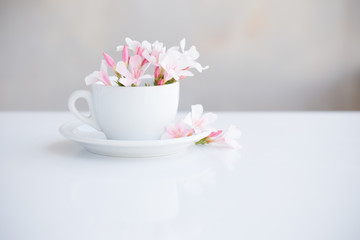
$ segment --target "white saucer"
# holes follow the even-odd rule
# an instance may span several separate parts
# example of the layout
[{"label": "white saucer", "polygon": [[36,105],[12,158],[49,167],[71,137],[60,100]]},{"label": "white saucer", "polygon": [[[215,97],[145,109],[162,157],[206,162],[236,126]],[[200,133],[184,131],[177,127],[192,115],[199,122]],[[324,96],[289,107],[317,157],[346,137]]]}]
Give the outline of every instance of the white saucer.
[{"label": "white saucer", "polygon": [[169,155],[185,151],[189,147],[195,144],[195,142],[209,135],[209,132],[205,132],[187,137],[170,139],[160,140],[138,141],[114,140],[108,140],[103,133],[77,120],[72,121],[62,125],[59,130],[63,136],[78,143],[90,152],[102,155],[122,157],[148,157]]}]

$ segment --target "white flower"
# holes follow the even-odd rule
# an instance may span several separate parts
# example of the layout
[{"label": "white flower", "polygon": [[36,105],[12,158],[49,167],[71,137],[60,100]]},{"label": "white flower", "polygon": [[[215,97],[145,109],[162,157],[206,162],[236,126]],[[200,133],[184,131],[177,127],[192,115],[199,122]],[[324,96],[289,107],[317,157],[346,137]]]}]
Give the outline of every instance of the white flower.
[{"label": "white flower", "polygon": [[180,121],[176,123],[177,124],[172,123],[167,126],[164,133],[161,137],[161,139],[178,138],[189,136],[190,136],[193,134],[193,130],[186,126],[183,121]]},{"label": "white flower", "polygon": [[[136,54],[142,56],[143,51],[145,50],[150,52],[151,50],[151,45],[148,41],[144,41],[141,43],[135,40],[129,39],[131,38],[126,38],[125,40],[128,47],[128,49],[132,50]],[[120,45],[116,47],[117,52],[118,51],[122,51],[124,47],[123,45]]]},{"label": "white flower", "polygon": [[85,80],[86,85],[91,85],[96,83],[100,83],[107,86],[111,86],[112,85],[109,79],[107,69],[107,65],[105,60],[102,60],[101,62],[100,71],[95,71],[87,76],[85,79]]},{"label": "white flower", "polygon": [[185,38],[181,40],[180,45],[182,52],[188,59],[189,57],[189,59],[191,63],[189,67],[191,68],[195,68],[197,71],[202,72],[202,70],[205,70],[209,68],[209,66],[202,67],[196,60],[197,59],[198,59],[200,55],[198,51],[197,51],[195,46],[191,46],[189,50],[185,51],[185,46],[186,42]]},{"label": "white flower", "polygon": [[168,50],[165,54],[161,54],[159,58],[159,62],[160,66],[165,70],[164,77],[166,82],[167,81],[173,78],[176,80],[179,80],[187,76],[193,76],[193,73],[187,70],[192,63],[190,59],[186,57],[177,50],[173,48]]},{"label": "white flower", "polygon": [[129,66],[130,72],[128,69],[125,62],[122,61],[118,62],[117,66],[116,67],[116,71],[120,73],[120,74],[124,77],[119,80],[122,84],[126,86],[130,86],[133,84],[137,86],[139,86],[142,78],[143,79],[152,77],[149,75],[144,75],[145,72],[149,65],[149,64],[142,65],[142,58],[138,55],[134,55],[136,56],[131,56],[129,62]]},{"label": "white flower", "polygon": [[163,46],[163,43],[156,41],[151,45],[150,50],[148,49],[150,48],[145,49],[143,53],[144,58],[146,58],[149,62],[155,66],[159,66],[159,61],[160,55],[161,55],[165,54],[166,50],[166,47]]},{"label": "white flower", "polygon": [[225,144],[235,149],[240,149],[241,147],[241,146],[237,139],[239,139],[241,136],[241,132],[236,126],[232,125],[230,125],[226,131],[221,135],[215,138],[213,142],[223,144]]},{"label": "white flower", "polygon": [[212,130],[213,128],[209,125],[217,119],[217,115],[213,113],[207,113],[203,115],[203,106],[200,104],[196,104],[198,105],[193,105],[191,106],[192,112],[187,114],[187,115],[184,120],[184,123],[191,127],[195,132],[197,134],[207,130]]}]

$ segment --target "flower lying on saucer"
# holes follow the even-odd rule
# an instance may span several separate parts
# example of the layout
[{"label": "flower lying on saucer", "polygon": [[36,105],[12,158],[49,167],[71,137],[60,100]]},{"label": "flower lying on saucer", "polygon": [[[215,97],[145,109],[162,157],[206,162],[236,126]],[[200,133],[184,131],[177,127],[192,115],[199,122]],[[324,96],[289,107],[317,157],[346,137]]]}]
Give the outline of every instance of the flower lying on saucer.
[{"label": "flower lying on saucer", "polygon": [[184,122],[180,120],[175,124],[170,124],[165,128],[165,132],[162,136],[161,138],[164,139],[175,138],[179,138],[183,137],[190,136],[194,133],[194,130],[188,127]]},{"label": "flower lying on saucer", "polygon": [[176,124],[172,123],[167,126],[164,133],[160,139],[179,138],[189,136],[207,131],[212,131],[209,135],[194,144],[203,145],[212,143],[213,144],[225,145],[235,149],[239,149],[242,147],[238,141],[241,135],[240,130],[236,126],[232,125],[229,126],[226,131],[221,130],[217,130],[210,125],[212,123],[217,119],[217,115],[213,113],[209,113],[203,114],[203,106],[199,104],[191,106],[192,111],[186,115],[185,119],[179,120]]}]

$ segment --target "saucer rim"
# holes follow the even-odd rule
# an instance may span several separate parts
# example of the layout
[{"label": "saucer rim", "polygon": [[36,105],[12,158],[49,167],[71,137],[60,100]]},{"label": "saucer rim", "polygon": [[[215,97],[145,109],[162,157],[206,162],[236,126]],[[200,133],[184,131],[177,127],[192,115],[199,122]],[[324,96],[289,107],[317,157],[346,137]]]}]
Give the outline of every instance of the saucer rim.
[{"label": "saucer rim", "polygon": [[[155,146],[159,146],[179,144],[187,143],[191,142],[195,142],[209,135],[211,131],[207,131],[200,133],[185,137],[168,139],[150,140],[118,140],[102,139],[87,137],[75,134],[73,131],[77,128],[81,126],[86,124],[78,120],[72,120],[62,124],[59,128],[59,132],[65,137],[71,140],[78,142],[89,144],[101,144],[109,146],[120,146],[124,147]],[[94,131],[98,131],[95,128]]]}]

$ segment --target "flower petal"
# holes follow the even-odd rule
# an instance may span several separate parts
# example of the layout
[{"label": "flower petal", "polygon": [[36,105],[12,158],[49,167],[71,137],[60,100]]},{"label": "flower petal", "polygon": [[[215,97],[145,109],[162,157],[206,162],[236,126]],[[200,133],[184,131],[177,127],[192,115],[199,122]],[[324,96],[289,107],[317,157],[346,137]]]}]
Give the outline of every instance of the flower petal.
[{"label": "flower petal", "polygon": [[179,76],[180,77],[175,70],[171,69],[170,69],[167,71],[168,75],[167,77],[166,75],[166,80],[170,80],[172,78],[176,79],[174,80],[179,80]]},{"label": "flower petal", "polygon": [[192,105],[191,107],[192,111],[191,115],[192,113],[192,121],[197,120],[199,120],[203,112],[203,106],[200,104],[195,104],[197,105]]},{"label": "flower petal", "polygon": [[111,68],[114,68],[116,66],[115,62],[112,57],[107,54],[104,52],[103,55],[106,61]]},{"label": "flower petal", "polygon": [[194,60],[196,60],[199,56],[200,55],[198,51],[197,51],[195,46],[192,46],[187,52],[188,55]]},{"label": "flower petal", "polygon": [[115,82],[119,79],[115,76],[109,76],[109,79],[112,86],[117,86],[119,85]]},{"label": "flower petal", "polygon": [[133,55],[135,56],[131,56],[129,62],[130,71],[133,73],[137,70],[138,70],[142,62],[142,60],[141,56],[137,55]]},{"label": "flower petal", "polygon": [[193,127],[192,120],[192,114],[190,113],[189,112],[183,120],[183,122],[189,126],[189,127]]},{"label": "flower petal", "polygon": [[147,41],[143,41],[142,43],[142,47],[147,51],[151,52],[152,51],[152,47],[151,43]]},{"label": "flower petal", "polygon": [[218,130],[211,132],[209,136],[210,137],[216,137],[220,135],[223,131],[221,130]]},{"label": "flower petal", "polygon": [[122,51],[124,47],[123,45],[120,45],[116,47],[116,51]]},{"label": "flower petal", "polygon": [[131,78],[120,78],[119,82],[120,80],[120,84],[121,83],[125,86],[127,87],[132,85],[135,81],[135,79]]},{"label": "flower petal", "polygon": [[185,47],[186,41],[184,37],[180,42],[180,46],[183,53],[185,50],[184,51]]},{"label": "flower petal", "polygon": [[187,70],[183,70],[185,71],[180,71],[178,74],[178,75],[183,76],[193,76],[195,75],[191,72]]},{"label": "flower petal", "polygon": [[128,70],[125,63],[121,61],[119,62],[118,62],[116,67],[115,70],[123,76],[127,78],[131,78],[132,76],[132,75]]},{"label": "flower petal", "polygon": [[139,79],[145,79],[148,78],[146,79],[153,78],[153,76],[148,74],[147,74],[140,76]]},{"label": "flower petal", "polygon": [[87,85],[91,85],[97,82],[98,81],[99,81],[100,76],[100,72],[98,71],[94,71],[94,72],[88,75],[85,79],[86,86]]},{"label": "flower petal", "polygon": [[217,117],[218,116],[214,113],[211,112],[204,114],[203,118],[202,116],[203,122],[204,125],[208,125],[213,122],[216,121]]},{"label": "flower petal", "polygon": [[123,48],[122,58],[123,62],[125,62],[127,65],[129,61],[129,54],[127,46],[125,45]]},{"label": "flower petal", "polygon": [[194,62],[192,67],[196,69],[198,72],[203,72],[201,71],[205,70],[209,68],[209,66],[202,67],[198,62]]},{"label": "flower petal", "polygon": [[100,71],[104,71],[104,72],[108,73],[107,68],[107,64],[105,60],[102,60],[101,63],[100,67]]},{"label": "flower petal", "polygon": [[134,41],[129,38],[126,38],[125,40],[128,46],[128,48],[132,50],[132,51],[136,51],[139,46],[140,46],[140,43],[139,42],[134,40]]},{"label": "flower petal", "polygon": [[101,70],[100,73],[101,79],[104,84],[104,85],[108,86],[111,85],[110,81],[108,77],[108,74],[104,71]]}]

